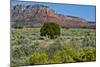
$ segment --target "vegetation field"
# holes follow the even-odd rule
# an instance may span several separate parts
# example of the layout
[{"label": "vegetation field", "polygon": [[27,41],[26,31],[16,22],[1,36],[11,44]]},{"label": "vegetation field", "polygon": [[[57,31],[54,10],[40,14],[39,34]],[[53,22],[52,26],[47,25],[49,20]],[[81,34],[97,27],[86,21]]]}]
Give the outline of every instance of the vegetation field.
[{"label": "vegetation field", "polygon": [[45,37],[41,37],[40,34],[40,28],[26,28],[18,29],[12,28],[11,31],[11,66],[16,66],[31,65],[46,64],[61,63],[65,63],[80,62],[91,61],[95,61],[96,59],[96,40],[95,42],[96,36],[95,29],[90,29],[74,28],[68,28],[70,29],[62,28],[61,30],[61,34],[58,38],[52,39],[47,38]]}]

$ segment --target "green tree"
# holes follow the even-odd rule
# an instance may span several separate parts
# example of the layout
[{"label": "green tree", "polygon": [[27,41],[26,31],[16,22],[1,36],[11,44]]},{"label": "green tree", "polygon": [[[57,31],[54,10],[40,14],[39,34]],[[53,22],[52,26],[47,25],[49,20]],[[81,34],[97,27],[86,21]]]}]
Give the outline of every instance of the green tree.
[{"label": "green tree", "polygon": [[40,30],[40,35],[42,36],[46,36],[51,39],[57,38],[57,36],[60,36],[60,26],[58,24],[51,22],[46,22],[46,24],[45,22],[43,26]]}]

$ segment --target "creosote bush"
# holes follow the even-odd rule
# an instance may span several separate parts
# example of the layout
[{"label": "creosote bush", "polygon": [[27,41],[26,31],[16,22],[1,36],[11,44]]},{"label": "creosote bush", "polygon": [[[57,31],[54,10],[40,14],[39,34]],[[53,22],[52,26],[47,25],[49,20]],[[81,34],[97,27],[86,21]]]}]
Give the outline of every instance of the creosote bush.
[{"label": "creosote bush", "polygon": [[51,22],[45,22],[43,26],[40,30],[40,34],[41,36],[45,36],[51,39],[58,38],[56,37],[60,36],[60,26],[58,24]]}]

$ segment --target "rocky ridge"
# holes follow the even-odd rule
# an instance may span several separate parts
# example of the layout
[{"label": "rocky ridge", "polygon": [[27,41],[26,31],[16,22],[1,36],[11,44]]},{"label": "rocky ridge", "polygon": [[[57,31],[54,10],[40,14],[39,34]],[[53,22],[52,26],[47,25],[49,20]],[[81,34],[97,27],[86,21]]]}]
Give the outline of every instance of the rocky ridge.
[{"label": "rocky ridge", "polygon": [[55,11],[47,6],[41,5],[15,5],[17,6],[12,6],[11,11],[11,23],[13,24],[18,23],[26,25],[31,25],[33,27],[40,27],[44,24],[42,23],[49,21],[54,22],[62,26],[62,27],[66,27],[81,26],[86,26],[88,22],[84,19],[77,17],[71,16],[67,16],[60,14],[59,14]]}]

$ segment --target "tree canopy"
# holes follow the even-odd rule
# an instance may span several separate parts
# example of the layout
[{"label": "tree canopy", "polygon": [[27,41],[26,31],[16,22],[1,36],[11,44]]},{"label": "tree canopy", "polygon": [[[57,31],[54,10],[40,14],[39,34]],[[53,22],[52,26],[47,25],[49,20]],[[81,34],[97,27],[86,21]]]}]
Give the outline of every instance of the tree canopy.
[{"label": "tree canopy", "polygon": [[56,37],[60,36],[60,26],[57,24],[53,22],[46,22],[46,24],[45,22],[43,26],[40,30],[40,34],[41,36],[45,36],[51,39],[58,38]]}]

